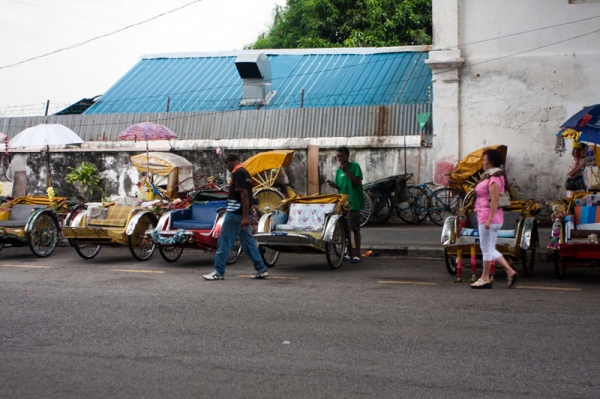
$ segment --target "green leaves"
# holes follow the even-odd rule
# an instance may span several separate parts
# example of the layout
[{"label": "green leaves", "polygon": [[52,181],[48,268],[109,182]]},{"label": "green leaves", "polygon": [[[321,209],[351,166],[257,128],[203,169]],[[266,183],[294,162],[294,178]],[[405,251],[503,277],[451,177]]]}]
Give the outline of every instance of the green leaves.
[{"label": "green leaves", "polygon": [[375,47],[430,44],[432,32],[432,21],[431,0],[288,0],[285,8],[276,8],[274,19],[269,32],[261,37],[253,44],[246,47],[254,49],[277,48],[316,48],[339,47]]},{"label": "green leaves", "polygon": [[[82,162],[80,166],[76,168],[68,167],[71,172],[66,177],[67,182],[75,184],[80,190],[85,191],[83,194],[89,194],[89,196],[93,195],[95,189],[97,189],[101,192],[103,192],[100,186],[101,179],[98,173],[98,171],[95,165],[91,163]],[[88,196],[84,195],[87,199]]]}]

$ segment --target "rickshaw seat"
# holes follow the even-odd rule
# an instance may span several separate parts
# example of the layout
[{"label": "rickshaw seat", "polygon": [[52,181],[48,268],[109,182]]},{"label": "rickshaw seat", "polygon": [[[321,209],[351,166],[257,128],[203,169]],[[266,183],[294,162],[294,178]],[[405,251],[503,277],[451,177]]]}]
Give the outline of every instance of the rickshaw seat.
[{"label": "rickshaw seat", "polygon": [[139,207],[131,206],[122,206],[114,205],[107,208],[104,217],[96,218],[90,218],[88,221],[88,226],[109,227],[125,227],[125,225],[128,220],[130,212],[135,209],[139,209]]},{"label": "rickshaw seat", "polygon": [[[498,236],[498,240],[505,239],[512,239],[516,238],[516,234],[519,222],[522,216],[521,212],[504,211],[504,221]],[[467,227],[462,229],[461,236],[474,237],[478,237],[478,224],[476,214],[475,212],[469,214],[469,221]]]},{"label": "rickshaw seat", "polygon": [[574,207],[574,229],[568,229],[568,239],[578,238],[585,239],[591,234],[595,234],[600,236],[600,207],[596,206],[581,206],[579,205]]},{"label": "rickshaw seat", "polygon": [[289,232],[304,232],[308,233],[313,232],[322,231],[324,226],[326,216],[335,210],[336,204],[326,204],[314,203],[310,204],[298,203],[291,203],[288,214],[288,219],[286,224],[280,224],[275,226],[276,231]]},{"label": "rickshaw seat", "polygon": [[25,226],[32,213],[36,209],[43,208],[43,206],[37,205],[14,204],[10,210],[9,216],[7,220],[0,220],[0,227],[21,227]]},{"label": "rickshaw seat", "polygon": [[171,226],[173,229],[196,230],[211,230],[216,220],[219,210],[223,209],[227,207],[227,201],[209,201],[202,203],[196,203],[186,209],[176,210],[171,213]]}]

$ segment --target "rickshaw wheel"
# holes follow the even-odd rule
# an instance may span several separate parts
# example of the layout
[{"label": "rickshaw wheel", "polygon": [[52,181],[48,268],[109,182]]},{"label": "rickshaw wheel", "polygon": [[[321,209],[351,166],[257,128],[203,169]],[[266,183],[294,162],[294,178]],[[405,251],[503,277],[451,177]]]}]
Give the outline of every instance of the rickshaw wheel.
[{"label": "rickshaw wheel", "polygon": [[364,209],[360,211],[360,227],[362,227],[366,225],[369,221],[371,216],[372,206],[372,201],[370,196],[367,192],[363,192],[364,202]]},{"label": "rickshaw wheel", "polygon": [[41,258],[51,255],[55,248],[58,242],[58,225],[55,219],[47,213],[41,213],[35,219],[31,230],[29,233],[29,246],[34,255]]},{"label": "rickshaw wheel", "polygon": [[275,265],[278,260],[280,252],[270,248],[262,246],[259,246],[258,248],[262,258],[266,266],[270,268],[275,266]]},{"label": "rickshaw wheel", "polygon": [[420,198],[425,197],[424,189],[419,186],[410,186],[408,188],[410,196],[407,200],[401,203],[396,207],[396,211],[399,218],[405,222],[411,224],[418,224],[428,217],[428,212],[426,212],[426,208],[420,208],[419,203]]},{"label": "rickshaw wheel", "polygon": [[99,252],[102,246],[101,245],[85,243],[81,243],[76,240],[69,240],[69,242],[75,249],[78,255],[84,259],[91,259],[95,257]]},{"label": "rickshaw wheel", "polygon": [[155,249],[155,244],[146,237],[145,232],[151,227],[155,227],[157,223],[156,218],[151,218],[149,214],[144,214],[138,221],[131,235],[128,236],[128,246],[133,257],[139,261],[144,261],[149,259],[152,255]]},{"label": "rickshaw wheel", "polygon": [[429,219],[438,226],[443,226],[445,219],[450,216],[457,215],[461,205],[462,199],[459,191],[449,187],[442,187],[434,190],[432,194],[428,198]]},{"label": "rickshaw wheel", "polygon": [[255,209],[260,216],[271,212],[276,209],[284,198],[284,195],[279,191],[273,188],[262,188],[253,195],[258,199],[259,203],[255,205]]},{"label": "rickshaw wheel", "polygon": [[457,270],[456,267],[457,263],[456,261],[457,257],[453,255],[449,255],[446,250],[445,253],[445,262],[447,270],[450,275],[456,275]]},{"label": "rickshaw wheel", "polygon": [[521,251],[521,257],[523,269],[524,276],[529,277],[532,275],[535,263],[536,249],[535,245],[531,245],[529,249]]},{"label": "rickshaw wheel", "polygon": [[554,253],[554,257],[555,273],[557,278],[562,279],[565,277],[566,273],[566,268],[563,261],[561,260],[559,251],[555,250]]},{"label": "rickshaw wheel", "polygon": [[386,222],[390,218],[392,214],[393,206],[392,199],[384,197],[375,201],[377,204],[374,208],[378,208],[378,212],[374,214],[375,209],[371,209],[371,215],[369,221],[372,223],[377,223],[377,224]]},{"label": "rickshaw wheel", "polygon": [[228,258],[226,262],[227,265],[232,264],[236,262],[239,258],[242,250],[241,245],[239,238],[234,242],[234,244],[231,250]]},{"label": "rickshaw wheel", "polygon": [[342,226],[343,218],[339,218],[336,223],[331,242],[326,242],[326,255],[329,266],[334,270],[339,268],[343,262],[343,258],[346,246],[346,234],[343,224]]},{"label": "rickshaw wheel", "polygon": [[165,261],[169,262],[173,262],[177,261],[180,257],[183,251],[183,247],[173,247],[175,246],[167,247],[159,246],[158,248],[161,256]]}]

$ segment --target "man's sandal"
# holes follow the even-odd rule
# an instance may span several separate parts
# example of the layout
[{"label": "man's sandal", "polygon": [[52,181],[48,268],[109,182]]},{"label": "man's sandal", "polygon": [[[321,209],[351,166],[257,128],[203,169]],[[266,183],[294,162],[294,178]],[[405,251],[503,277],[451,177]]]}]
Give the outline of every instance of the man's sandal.
[{"label": "man's sandal", "polygon": [[471,288],[474,289],[490,289],[492,288],[492,284],[490,282],[486,282],[481,279],[478,279],[475,283],[471,284]]}]

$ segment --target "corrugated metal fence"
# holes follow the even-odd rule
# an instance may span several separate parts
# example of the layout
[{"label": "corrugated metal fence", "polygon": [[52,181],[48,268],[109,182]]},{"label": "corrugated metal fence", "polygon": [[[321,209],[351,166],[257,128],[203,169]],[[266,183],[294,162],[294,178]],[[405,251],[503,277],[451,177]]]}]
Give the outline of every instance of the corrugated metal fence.
[{"label": "corrugated metal fence", "polygon": [[[431,104],[401,105],[289,109],[279,110],[252,110],[208,113],[204,112],[119,114],[87,115],[72,115],[0,118],[0,130],[11,138],[26,128],[44,123],[57,123],[65,125],[77,133],[85,141],[115,141],[118,134],[132,124],[147,121],[155,122],[165,125],[177,133],[182,140],[216,139],[301,138],[419,135],[417,115],[424,112],[431,112]],[[424,135],[432,134],[431,121],[425,127]]]}]

